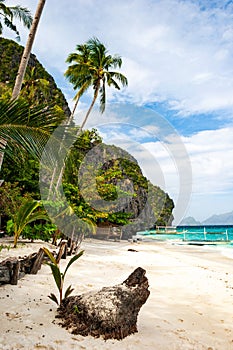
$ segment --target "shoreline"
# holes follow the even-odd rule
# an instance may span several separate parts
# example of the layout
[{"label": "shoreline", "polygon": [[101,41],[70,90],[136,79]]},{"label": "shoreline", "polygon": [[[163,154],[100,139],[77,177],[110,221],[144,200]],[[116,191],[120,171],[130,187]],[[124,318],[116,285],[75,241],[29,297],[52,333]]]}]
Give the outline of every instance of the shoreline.
[{"label": "shoreline", "polygon": [[[134,269],[139,266],[144,268],[149,281],[149,289],[151,293],[146,303],[140,311],[138,319],[138,332],[120,341],[114,340],[105,341],[99,338],[75,336],[59,326],[55,318],[57,306],[47,296],[51,292],[58,293],[48,266],[43,265],[37,275],[27,275],[20,280],[17,286],[8,285],[0,286],[1,312],[2,323],[0,341],[1,350],[22,349],[46,349],[50,350],[75,349],[130,349],[146,349],[171,350],[175,349],[200,350],[229,350],[233,348],[233,285],[232,260],[212,249],[200,247],[172,245],[165,242],[149,242],[131,243],[127,241],[116,242],[87,239],[83,241],[81,249],[85,250],[84,255],[70,268],[65,285],[71,284],[75,289],[72,295],[78,294],[123,282]],[[61,261],[61,269],[66,266],[68,259]],[[31,249],[32,244],[35,248],[35,243],[26,243],[27,249]],[[25,246],[19,250],[22,256],[26,248]],[[127,251],[134,248],[137,252]]]}]

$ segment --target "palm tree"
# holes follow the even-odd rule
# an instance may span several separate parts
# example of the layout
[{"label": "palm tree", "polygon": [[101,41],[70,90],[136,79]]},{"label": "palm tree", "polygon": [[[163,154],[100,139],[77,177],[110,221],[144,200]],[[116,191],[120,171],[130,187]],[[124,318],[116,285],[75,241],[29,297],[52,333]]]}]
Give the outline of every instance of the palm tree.
[{"label": "palm tree", "polygon": [[87,89],[91,86],[91,72],[89,68],[90,66],[89,55],[90,57],[90,51],[86,44],[78,45],[77,44],[76,49],[79,53],[71,53],[65,62],[70,63],[75,62],[71,66],[70,65],[64,75],[66,76],[73,85],[74,90],[78,90],[78,91],[74,98],[75,102],[74,106],[69,119],[68,124],[72,121],[74,114],[81,96],[82,96]]},{"label": "palm tree", "polygon": [[43,10],[46,0],[39,0],[35,14],[33,20],[27,42],[22,55],[21,60],[16,78],[15,83],[12,94],[12,100],[17,99],[20,93],[21,88],[24,77],[28,63],[32,47],[35,37],[38,26]]},{"label": "palm tree", "polygon": [[37,210],[36,209],[41,206],[41,202],[30,199],[27,199],[26,201],[22,203],[15,214],[12,219],[13,223],[14,233],[14,248],[16,248],[19,236],[20,236],[26,225],[37,220],[48,220],[48,216],[42,212]]},{"label": "palm tree", "polygon": [[[29,58],[32,46],[35,36],[36,32],[43,9],[46,0],[39,0],[39,1],[33,21],[31,17],[29,19],[29,14],[28,10],[20,7],[21,6],[11,7],[7,7],[2,3],[6,0],[0,0],[0,14],[3,16],[5,24],[17,33],[18,33],[17,29],[13,26],[12,22],[13,16],[17,16],[24,21],[22,22],[27,24],[28,28],[30,27],[30,31],[28,39],[22,56],[18,72],[16,78],[15,83],[12,94],[12,100],[17,99],[20,93],[21,88]],[[0,170],[4,155],[4,151],[7,145],[7,137],[3,137],[2,138],[0,134]],[[2,26],[0,21],[0,35]],[[2,180],[0,180],[0,187],[2,183]],[[24,146],[27,145],[25,141]],[[13,119],[10,121],[13,122]],[[34,143],[34,141],[31,142]]]},{"label": "palm tree", "polygon": [[90,71],[92,74],[92,84],[94,92],[93,99],[85,117],[82,124],[80,129],[82,130],[95,103],[99,94],[100,94],[100,112],[103,113],[105,109],[106,101],[106,83],[109,87],[112,86],[118,90],[120,90],[119,81],[123,87],[128,85],[127,78],[122,74],[118,72],[112,71],[109,69],[116,68],[121,68],[122,60],[120,56],[116,55],[112,56],[108,54],[106,47],[96,38],[92,38],[87,42],[87,46],[90,51],[90,58],[91,66]]},{"label": "palm tree", "polygon": [[[100,112],[103,113],[105,109],[106,101],[106,85],[115,87],[118,90],[120,90],[119,81],[122,86],[127,86],[128,82],[126,77],[120,72],[111,71],[112,68],[121,68],[122,60],[120,56],[116,55],[112,56],[108,54],[106,47],[95,37],[90,39],[83,45],[77,45],[76,50],[77,48],[78,53],[72,53],[68,56],[67,61],[68,63],[72,63],[64,74],[74,86],[74,89],[79,89],[75,97],[76,101],[72,114],[68,121],[68,126],[71,121],[80,98],[87,89],[92,86],[94,91],[94,95],[92,101],[84,119],[78,131],[77,137],[81,133],[96,101],[100,93]],[[63,165],[59,173],[56,185],[56,191],[60,185],[65,165]],[[55,176],[56,168],[54,168],[52,179],[49,191],[49,196],[51,191],[53,181]]]},{"label": "palm tree", "polygon": [[7,6],[4,4],[5,0],[0,0],[0,36],[2,33],[3,28],[2,19],[4,24],[4,25],[16,33],[17,37],[17,39],[20,39],[18,30],[16,26],[13,22],[14,19],[19,19],[23,24],[23,25],[29,29],[32,23],[32,17],[30,11],[26,8],[19,6],[20,5],[14,6]]},{"label": "palm tree", "polygon": [[122,86],[127,86],[128,82],[126,77],[122,74],[118,72],[112,71],[109,69],[116,68],[121,68],[122,60],[120,56],[116,55],[112,56],[108,54],[106,47],[95,37],[86,42],[84,45],[77,45],[76,50],[77,48],[78,53],[71,53],[66,60],[67,63],[72,63],[68,68],[65,75],[73,85],[75,89],[79,88],[79,90],[75,97],[76,102],[72,114],[73,115],[79,99],[88,88],[92,86],[94,91],[93,99],[82,124],[81,123],[80,131],[82,130],[95,103],[100,92],[100,110],[102,114],[105,110],[106,98],[106,85],[115,87],[116,89],[120,90],[119,81]]}]

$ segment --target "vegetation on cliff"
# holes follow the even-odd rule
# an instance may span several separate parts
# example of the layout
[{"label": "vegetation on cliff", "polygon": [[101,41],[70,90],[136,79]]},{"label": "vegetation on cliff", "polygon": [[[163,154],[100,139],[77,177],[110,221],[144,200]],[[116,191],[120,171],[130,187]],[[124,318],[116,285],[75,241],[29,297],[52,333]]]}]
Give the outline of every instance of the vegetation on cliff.
[{"label": "vegetation on cliff", "polygon": [[[139,228],[148,228],[156,224],[161,225],[171,224],[174,203],[164,191],[150,183],[142,173],[137,161],[125,151],[113,145],[109,146],[104,145],[101,138],[96,130],[88,130],[81,133],[69,153],[63,178],[63,188],[68,202],[71,208],[79,218],[87,220],[98,226],[103,224],[117,226],[125,226],[129,227],[124,237],[128,237]],[[39,161],[27,154],[23,154],[20,159],[20,167],[16,167],[14,162],[10,156],[6,155],[1,171],[1,177],[5,178],[5,183],[0,189],[2,199],[8,190],[16,201],[12,207],[9,197],[2,205],[3,225],[6,225],[7,220],[13,217],[15,213],[13,208],[27,197],[40,200],[39,181]],[[31,55],[27,77],[28,87],[22,92],[21,99],[40,106],[42,99],[46,104],[56,106],[64,111],[67,117],[71,114],[62,92],[57,88],[53,79],[38,61],[35,56]],[[1,61],[0,78],[0,99],[5,100],[9,95],[13,85],[23,47],[10,40],[0,38],[0,57]],[[31,229],[25,229],[22,233],[27,237],[34,238],[33,234],[37,231],[34,224]],[[43,226],[48,231],[53,233],[57,229],[49,223]],[[83,166],[83,161],[90,157],[87,167]],[[63,118],[58,113],[57,121]],[[86,180],[80,182],[80,178]]]},{"label": "vegetation on cliff", "polygon": [[[0,60],[1,64],[0,71],[0,98],[5,97],[10,97],[14,83],[23,50],[23,47],[12,40],[7,39],[0,37]],[[41,90],[41,86],[34,87],[38,89],[34,93],[39,102],[42,102],[49,105],[55,105],[59,107],[64,111],[66,116],[70,116],[70,110],[63,94],[56,84],[53,78],[45,69],[40,62],[39,62],[34,54],[31,54],[30,57],[27,70],[27,75],[30,76],[33,68],[33,80],[35,85],[37,79],[42,79],[48,83],[46,94],[45,95],[42,88]],[[21,92],[28,102],[27,96],[28,92],[24,96],[24,91]],[[28,82],[31,79],[27,79]]]}]

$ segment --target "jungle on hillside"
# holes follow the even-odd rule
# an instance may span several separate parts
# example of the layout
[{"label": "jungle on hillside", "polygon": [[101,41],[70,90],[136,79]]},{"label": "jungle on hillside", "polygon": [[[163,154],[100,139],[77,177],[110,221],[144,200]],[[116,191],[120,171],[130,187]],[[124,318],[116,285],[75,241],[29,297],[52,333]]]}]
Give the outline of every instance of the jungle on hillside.
[{"label": "jungle on hillside", "polygon": [[[33,240],[38,238],[47,241],[56,239],[63,234],[47,214],[40,200],[39,175],[40,158],[43,152],[44,147],[49,138],[58,125],[63,125],[65,129],[74,126],[73,116],[79,100],[89,87],[93,86],[93,99],[86,116],[87,120],[97,99],[100,98],[100,111],[104,113],[105,105],[105,82],[108,78],[108,85],[112,84],[118,89],[127,85],[127,78],[117,73],[109,75],[109,66],[120,67],[122,62],[120,57],[111,56],[106,60],[106,47],[96,38],[91,39],[83,45],[77,45],[76,51],[67,58],[68,67],[65,75],[76,91],[74,111],[70,110],[63,94],[56,84],[53,78],[44,68],[35,56],[31,53],[18,101],[11,101],[12,91],[20,60],[24,48],[13,41],[0,37],[0,109],[1,113],[0,132],[1,144],[4,150],[4,156],[0,176],[2,184],[0,188],[0,203],[1,231],[14,236],[16,246],[19,236]],[[100,227],[114,227],[123,229],[123,238],[129,238],[135,233],[135,229],[148,229],[147,217],[153,218],[153,225],[170,225],[173,219],[172,212],[174,205],[172,199],[161,189],[150,182],[143,174],[137,162],[129,153],[113,145],[110,148],[113,155],[112,159],[107,159],[99,169],[94,164],[104,157],[105,146],[97,130],[84,130],[85,120],[78,130],[77,138],[69,152],[63,171],[62,177],[57,177],[62,184],[70,212],[89,224],[90,230],[86,230],[84,226],[76,227],[70,222],[70,232],[81,239],[86,235],[95,235]],[[80,189],[79,174],[82,161],[90,151],[98,146],[98,155],[93,161],[93,168],[96,168],[94,184],[89,180],[88,168],[83,176],[87,184]],[[102,54],[106,61],[103,69],[96,75],[96,66],[100,64],[97,60],[98,51]],[[62,210],[54,205],[54,212],[62,216]],[[26,211],[29,214],[22,219],[18,214]],[[89,60],[89,72],[85,71],[86,67],[85,60]],[[108,211],[102,207],[106,202],[108,206]],[[54,202],[48,192],[48,201]],[[145,213],[138,218],[145,208],[147,204]],[[55,162],[53,169],[57,170]],[[88,191],[88,201],[85,199]],[[113,157],[116,152],[118,157]]]}]

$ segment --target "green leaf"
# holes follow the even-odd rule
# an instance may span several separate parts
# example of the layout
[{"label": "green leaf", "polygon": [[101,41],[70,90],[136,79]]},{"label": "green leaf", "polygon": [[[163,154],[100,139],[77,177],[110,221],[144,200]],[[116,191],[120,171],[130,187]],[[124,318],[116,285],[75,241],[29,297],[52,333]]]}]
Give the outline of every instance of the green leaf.
[{"label": "green leaf", "polygon": [[71,284],[67,289],[65,293],[64,298],[66,298],[73,292],[74,288],[72,288]]},{"label": "green leaf", "polygon": [[59,292],[62,286],[62,280],[60,270],[58,266],[53,264],[50,264],[50,265],[54,279],[59,290]]},{"label": "green leaf", "polygon": [[80,250],[80,253],[72,257],[72,258],[67,265],[63,275],[63,280],[65,276],[68,269],[77,259],[83,255],[84,251],[83,249],[81,252]]},{"label": "green leaf", "polygon": [[53,301],[59,305],[59,303],[56,296],[52,293],[48,296],[52,301]]},{"label": "green leaf", "polygon": [[52,110],[43,106],[32,108],[25,102],[18,100],[11,101],[5,100],[0,100],[0,112],[1,116],[0,123],[0,141],[3,140],[7,142],[0,142],[0,150],[7,153],[13,157],[17,157],[17,154],[22,154],[18,151],[22,150],[30,154],[38,159],[40,159],[46,144],[56,123],[56,115]]},{"label": "green leaf", "polygon": [[56,259],[55,258],[51,252],[45,247],[43,247],[43,250],[45,253],[49,258],[51,262],[55,265],[57,265]]}]

